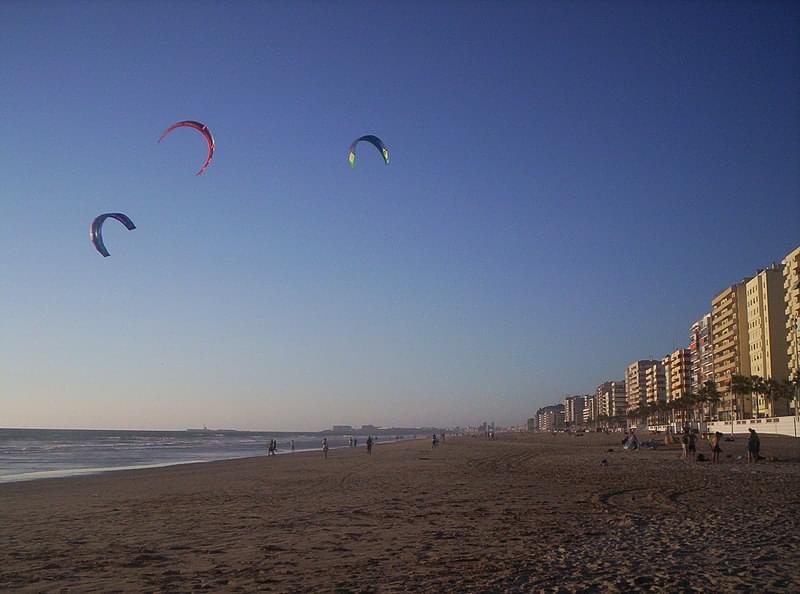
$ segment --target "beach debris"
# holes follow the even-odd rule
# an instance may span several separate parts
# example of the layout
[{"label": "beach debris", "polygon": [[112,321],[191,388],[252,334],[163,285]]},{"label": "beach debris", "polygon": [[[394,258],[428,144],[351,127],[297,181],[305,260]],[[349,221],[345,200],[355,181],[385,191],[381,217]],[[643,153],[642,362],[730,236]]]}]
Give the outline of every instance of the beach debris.
[{"label": "beach debris", "polygon": [[90,227],[90,239],[96,250],[105,257],[108,257],[110,254],[104,244],[102,236],[102,228],[106,219],[111,218],[117,220],[121,223],[129,230],[133,230],[136,228],[134,224],[128,216],[122,213],[106,213],[98,216],[94,219]]},{"label": "beach debris", "polygon": [[208,145],[208,151],[206,160],[200,169],[196,174],[198,176],[202,175],[209,166],[213,157],[215,148],[215,140],[210,130],[205,124],[195,121],[187,120],[175,123],[169,127],[163,132],[158,141],[159,143],[174,130],[181,127],[188,127],[196,130],[201,133],[206,140]]},{"label": "beach debris", "polygon": [[606,450],[608,452],[606,453],[610,453],[616,451],[612,448],[610,448]]},{"label": "beach debris", "polygon": [[603,459],[600,464],[602,466],[608,466],[608,461],[605,459]]},{"label": "beach debris", "polygon": [[379,137],[372,135],[365,135],[358,138],[350,145],[348,153],[348,158],[351,168],[355,168],[356,153],[355,152],[356,145],[360,142],[365,141],[371,143],[381,154],[387,166],[389,163],[389,154],[388,149]]}]

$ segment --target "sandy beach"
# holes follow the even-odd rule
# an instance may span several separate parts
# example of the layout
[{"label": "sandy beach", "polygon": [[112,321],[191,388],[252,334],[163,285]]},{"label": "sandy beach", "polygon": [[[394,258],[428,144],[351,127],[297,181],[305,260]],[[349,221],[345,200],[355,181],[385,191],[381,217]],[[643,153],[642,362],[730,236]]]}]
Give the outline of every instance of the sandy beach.
[{"label": "sandy beach", "polygon": [[381,445],[370,458],[363,449],[333,450],[326,461],[317,453],[267,457],[0,485],[0,590],[31,592],[75,591],[248,592],[800,592],[800,444],[790,438],[762,437],[762,455],[778,459],[750,466],[735,459],[744,453],[744,439],[724,444],[722,465],[680,462],[679,447],[623,452],[618,435],[500,435],[496,441],[468,437],[451,438],[434,451],[428,441]]}]

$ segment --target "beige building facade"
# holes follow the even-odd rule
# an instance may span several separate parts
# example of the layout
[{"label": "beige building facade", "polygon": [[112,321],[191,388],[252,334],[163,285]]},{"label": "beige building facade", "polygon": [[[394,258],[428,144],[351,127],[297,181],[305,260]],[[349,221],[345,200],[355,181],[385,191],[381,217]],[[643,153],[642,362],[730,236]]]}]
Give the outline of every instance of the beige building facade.
[{"label": "beige building facade", "polygon": [[784,286],[786,333],[788,368],[793,378],[800,377],[800,245],[782,260]]},{"label": "beige building facade", "polygon": [[[664,360],[660,361],[655,361],[654,364],[645,370],[645,395],[647,404],[655,404],[666,401],[666,377]],[[669,356],[666,360],[668,367],[669,363]]]},{"label": "beige building facade", "polygon": [[584,397],[579,395],[565,397],[564,402],[565,424],[569,427],[579,426],[584,424],[583,414],[585,402]]},{"label": "beige building facade", "polygon": [[598,386],[595,392],[597,400],[598,415],[604,416],[610,419],[616,417],[620,417],[625,415],[627,404],[624,381],[617,381],[611,380],[603,383]]},{"label": "beige building facade", "polygon": [[750,359],[748,349],[747,303],[746,284],[751,278],[746,278],[742,282],[729,287],[717,295],[712,301],[711,319],[714,342],[714,350],[713,359],[714,377],[721,400],[717,412],[720,420],[729,420],[733,418],[749,418],[752,412],[752,401],[747,395],[734,395],[731,391],[731,379],[734,374],[750,376]]},{"label": "beige building facade", "polygon": [[779,381],[788,378],[788,357],[786,335],[786,319],[783,274],[783,269],[776,266],[761,271],[746,284],[748,335],[748,349],[750,361],[750,371],[752,375],[774,379]]},{"label": "beige building facade", "polygon": [[653,360],[640,360],[632,363],[627,367],[625,377],[626,403],[628,411],[639,408],[646,403],[646,370],[660,362]]},{"label": "beige building facade", "polygon": [[688,349],[678,349],[671,354],[668,358],[668,365],[665,366],[666,382],[666,398],[667,402],[679,399],[691,393],[694,389],[693,380],[692,352]]},{"label": "beige building facade", "polygon": [[564,420],[565,416],[563,404],[541,407],[537,412],[535,424],[539,431],[550,432],[563,430],[564,426]]},{"label": "beige building facade", "polygon": [[594,423],[597,419],[598,413],[597,399],[595,395],[586,395],[584,398],[584,405],[583,416],[584,424]]}]

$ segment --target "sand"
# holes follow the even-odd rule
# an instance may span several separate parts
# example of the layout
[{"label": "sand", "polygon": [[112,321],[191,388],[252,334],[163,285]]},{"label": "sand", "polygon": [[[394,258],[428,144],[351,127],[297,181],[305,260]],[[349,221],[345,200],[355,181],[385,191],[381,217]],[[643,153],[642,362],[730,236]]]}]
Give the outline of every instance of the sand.
[{"label": "sand", "polygon": [[687,464],[679,460],[679,445],[654,451],[624,452],[616,435],[517,435],[503,435],[491,442],[481,438],[451,438],[435,451],[428,441],[380,445],[370,458],[363,449],[332,450],[327,461],[319,454],[297,454],[0,485],[0,591],[327,592],[800,592],[800,440],[762,436],[762,454],[779,460],[749,466],[734,457],[744,454],[744,440],[723,444],[723,465]]}]

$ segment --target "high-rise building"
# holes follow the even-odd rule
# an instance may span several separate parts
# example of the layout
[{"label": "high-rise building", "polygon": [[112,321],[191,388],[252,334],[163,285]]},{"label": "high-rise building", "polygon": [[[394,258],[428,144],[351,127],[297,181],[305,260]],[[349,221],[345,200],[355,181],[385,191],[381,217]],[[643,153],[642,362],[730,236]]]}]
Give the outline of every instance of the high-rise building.
[{"label": "high-rise building", "polygon": [[692,374],[691,378],[694,389],[699,389],[705,382],[714,380],[713,367],[713,335],[711,331],[711,314],[707,313],[699,320],[692,325],[690,332],[690,342],[689,349],[691,353],[692,369]]},{"label": "high-rise building", "polygon": [[[774,265],[768,269],[759,271],[756,276],[746,283],[748,331],[748,348],[750,363],[750,373],[755,376],[780,381],[788,379],[788,354],[786,346],[786,313],[783,268]],[[771,416],[788,414],[787,401],[771,402],[765,398],[763,394],[753,393],[754,414]]]},{"label": "high-rise building", "polygon": [[624,416],[626,408],[625,381],[611,381],[600,384],[596,389],[595,395],[597,399],[597,403],[598,415],[603,415],[609,418]]},{"label": "high-rise building", "polygon": [[547,432],[561,430],[564,428],[564,404],[559,404],[540,408],[537,412],[537,422],[538,430]]},{"label": "high-rise building", "polygon": [[653,360],[640,360],[630,364],[626,370],[625,380],[626,400],[627,410],[637,409],[646,403],[646,381],[645,374],[646,370],[660,362]]},{"label": "high-rise building", "polygon": [[564,398],[565,425],[569,427],[579,426],[584,424],[583,415],[585,400],[583,396],[577,395],[573,396],[569,396]]},{"label": "high-rise building", "polygon": [[746,284],[751,278],[746,278],[740,283],[730,286],[712,299],[712,333],[714,341],[714,350],[713,359],[714,377],[721,400],[718,410],[719,420],[725,420],[747,418],[752,414],[752,400],[746,395],[731,393],[731,379],[733,375],[750,375],[750,359],[748,350],[747,303]]},{"label": "high-rise building", "polygon": [[[653,404],[666,401],[666,378],[664,360],[660,361],[654,361],[652,365],[645,370],[645,396],[647,404]],[[666,358],[667,365],[669,365],[669,357]]]},{"label": "high-rise building", "polygon": [[692,354],[690,349],[678,349],[669,356],[669,365],[665,366],[666,382],[666,398],[667,402],[679,399],[691,393],[694,389],[693,376]]},{"label": "high-rise building", "polygon": [[584,403],[583,416],[584,424],[590,424],[597,420],[598,414],[597,399],[595,395],[586,395],[584,398]]},{"label": "high-rise building", "polygon": [[783,270],[785,306],[786,332],[788,363],[788,368],[793,378],[800,377],[800,245],[782,260]]}]

